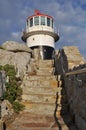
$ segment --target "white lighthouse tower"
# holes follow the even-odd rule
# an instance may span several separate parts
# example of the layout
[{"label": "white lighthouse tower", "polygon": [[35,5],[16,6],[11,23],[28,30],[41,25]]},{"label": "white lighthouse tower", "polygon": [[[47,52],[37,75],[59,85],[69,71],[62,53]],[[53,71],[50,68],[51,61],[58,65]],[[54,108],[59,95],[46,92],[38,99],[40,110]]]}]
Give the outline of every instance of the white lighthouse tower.
[{"label": "white lighthouse tower", "polygon": [[55,34],[54,27],[54,21],[53,17],[49,16],[50,15],[40,13],[38,10],[35,10],[35,14],[33,15],[28,17],[26,21],[26,29],[23,33],[22,39],[25,43],[26,41],[27,46],[34,50],[34,49],[39,48],[41,57],[43,59],[52,59],[52,56],[55,49],[55,45],[54,43],[59,40],[59,36],[56,32]]}]

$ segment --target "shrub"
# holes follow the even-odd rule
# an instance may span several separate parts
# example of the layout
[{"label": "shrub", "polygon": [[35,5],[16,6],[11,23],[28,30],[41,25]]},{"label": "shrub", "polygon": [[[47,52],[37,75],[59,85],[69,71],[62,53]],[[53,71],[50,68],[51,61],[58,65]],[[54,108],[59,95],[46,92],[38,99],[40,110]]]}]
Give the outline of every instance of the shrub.
[{"label": "shrub", "polygon": [[0,70],[4,70],[6,72],[6,76],[9,76],[9,82],[7,82],[5,83],[6,89],[5,93],[4,94],[4,99],[6,99],[10,101],[13,106],[13,107],[16,113],[17,112],[18,114],[18,111],[22,110],[23,106],[23,105],[18,102],[14,102],[17,100],[21,101],[19,100],[21,100],[22,90],[20,87],[20,85],[16,78],[16,72],[14,66],[12,65],[6,64],[8,65],[2,66],[0,64]]},{"label": "shrub", "polygon": [[20,113],[18,112],[24,109],[24,105],[19,103],[20,102],[17,101],[13,102],[13,107],[15,112],[18,113]]}]

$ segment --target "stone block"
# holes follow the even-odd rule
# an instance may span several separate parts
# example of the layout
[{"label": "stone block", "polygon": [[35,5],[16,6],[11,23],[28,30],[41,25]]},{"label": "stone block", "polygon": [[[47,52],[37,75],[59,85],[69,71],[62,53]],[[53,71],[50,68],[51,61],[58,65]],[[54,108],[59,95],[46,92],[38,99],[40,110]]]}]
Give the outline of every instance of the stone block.
[{"label": "stone block", "polygon": [[57,92],[61,90],[61,88],[49,88],[45,87],[47,88],[40,87],[42,88],[38,87],[31,87],[25,86],[23,90],[23,94],[34,94],[32,95],[37,94],[51,95],[56,95]]},{"label": "stone block", "polygon": [[54,64],[54,61],[52,60],[39,60],[39,65],[38,63],[39,67],[40,68],[52,68]]},{"label": "stone block", "polygon": [[23,80],[23,82],[29,80],[29,81],[34,80],[32,81],[37,80],[46,80],[55,79],[58,78],[54,75],[48,75],[50,76],[44,75],[31,75],[33,76],[26,74]]},{"label": "stone block", "polygon": [[56,98],[56,96],[51,96],[53,95],[49,96],[51,95],[46,95],[38,94],[40,95],[36,94],[38,95],[33,95],[27,94],[29,95],[22,95],[22,100],[23,100],[34,103],[43,103],[52,104],[50,103],[55,104]]},{"label": "stone block", "polygon": [[55,104],[51,105],[53,104],[48,105],[50,104],[37,104],[33,103],[23,102],[23,103],[25,106],[26,110],[25,111],[32,113],[43,115],[49,115],[53,116],[54,115],[55,107],[56,107]]},{"label": "stone block", "polygon": [[[31,87],[29,88],[33,87],[38,88],[39,86],[39,88],[43,87],[46,88],[44,87],[49,88],[54,88],[52,89],[59,87],[59,82],[57,80],[53,79],[48,79],[50,78],[44,79],[46,78],[42,78],[35,80],[31,79],[33,80],[29,79],[31,80],[27,79],[29,80],[24,80],[21,86],[21,88],[25,89],[23,88],[28,87],[28,88]],[[32,77],[33,77],[33,76],[32,75]]]},{"label": "stone block", "polygon": [[40,70],[37,70],[36,74],[38,75],[40,75],[44,76],[42,75],[46,76],[44,75],[49,76],[53,74],[53,70],[51,70],[45,69],[47,70],[43,69],[39,69]]}]

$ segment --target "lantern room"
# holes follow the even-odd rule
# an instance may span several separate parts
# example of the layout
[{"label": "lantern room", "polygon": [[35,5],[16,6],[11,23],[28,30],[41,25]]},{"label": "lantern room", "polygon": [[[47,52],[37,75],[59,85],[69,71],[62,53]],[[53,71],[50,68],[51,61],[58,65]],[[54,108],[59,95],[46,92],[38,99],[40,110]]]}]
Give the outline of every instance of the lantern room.
[{"label": "lantern room", "polygon": [[53,17],[49,16],[50,15],[40,13],[38,10],[35,10],[35,14],[31,16],[28,17],[26,21],[26,28],[24,32],[23,33],[22,39],[25,43],[26,41],[27,46],[31,48],[32,49],[39,48],[42,60],[43,59],[52,59],[52,56],[55,48],[55,44],[54,43],[59,40],[59,36],[56,32],[55,34],[54,27],[54,21]]}]

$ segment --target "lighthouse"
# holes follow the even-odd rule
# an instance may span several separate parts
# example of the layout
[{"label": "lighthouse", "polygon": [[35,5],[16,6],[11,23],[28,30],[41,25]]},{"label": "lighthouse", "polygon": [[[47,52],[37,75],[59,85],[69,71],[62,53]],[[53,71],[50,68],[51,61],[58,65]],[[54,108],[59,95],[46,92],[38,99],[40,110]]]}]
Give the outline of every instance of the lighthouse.
[{"label": "lighthouse", "polygon": [[45,60],[46,59],[52,59],[55,49],[55,41],[56,43],[59,39],[59,37],[58,33],[55,33],[54,26],[54,21],[53,17],[46,14],[43,14],[37,10],[35,10],[33,15],[29,16],[26,20],[26,28],[24,32],[23,31],[22,39],[25,43],[26,41],[27,46],[33,50],[38,48],[39,50],[39,54],[41,55],[41,59]]}]

